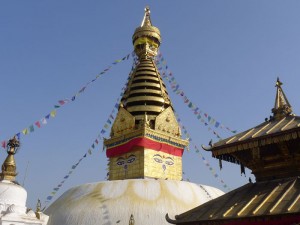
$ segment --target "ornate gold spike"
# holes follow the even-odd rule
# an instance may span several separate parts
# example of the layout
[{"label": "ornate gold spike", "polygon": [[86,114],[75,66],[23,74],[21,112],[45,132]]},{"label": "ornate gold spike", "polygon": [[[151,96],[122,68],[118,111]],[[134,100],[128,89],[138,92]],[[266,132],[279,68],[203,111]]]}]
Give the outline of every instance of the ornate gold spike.
[{"label": "ornate gold spike", "polygon": [[292,114],[292,108],[286,96],[283,91],[282,87],[281,87],[283,83],[277,78],[276,84],[275,87],[277,88],[275,102],[274,107],[272,110],[274,118],[274,119],[279,120],[287,116]]},{"label": "ornate gold spike", "polygon": [[281,87],[282,83],[283,84],[279,79],[279,77],[277,77],[277,79],[275,87]]},{"label": "ornate gold spike", "polygon": [[41,219],[41,202],[39,198],[36,205],[36,209],[35,214],[38,219]]},{"label": "ornate gold spike", "polygon": [[144,17],[141,24],[135,31],[133,35],[132,39],[134,46],[135,52],[138,56],[139,58],[152,57],[156,56],[157,55],[157,51],[161,41],[160,33],[159,29],[153,26],[150,17],[150,9],[148,6],[145,8],[145,12]]},{"label": "ornate gold spike", "polygon": [[8,147],[7,151],[8,155],[3,164],[2,165],[2,171],[0,175],[1,179],[2,180],[15,181],[15,178],[17,174],[16,171],[16,165],[14,157],[14,154],[16,154],[20,145],[20,144],[16,137],[12,138],[14,139],[10,139],[7,145]]},{"label": "ornate gold spike", "polygon": [[141,27],[146,26],[152,26],[152,25],[150,17],[150,8],[151,7],[147,6],[145,8],[145,14],[143,20],[141,24]]}]

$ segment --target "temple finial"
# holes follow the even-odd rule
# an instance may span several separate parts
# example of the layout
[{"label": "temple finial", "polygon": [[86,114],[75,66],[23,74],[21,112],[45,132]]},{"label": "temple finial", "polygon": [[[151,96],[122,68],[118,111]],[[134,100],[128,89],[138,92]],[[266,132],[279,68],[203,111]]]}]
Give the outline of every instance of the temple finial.
[{"label": "temple finial", "polygon": [[146,6],[144,16],[142,21],[141,26],[137,27],[134,33],[132,38],[135,51],[136,55],[140,58],[152,58],[156,56],[159,47],[161,42],[160,32],[158,28],[153,26],[150,17],[150,10],[149,6]]},{"label": "temple finial", "polygon": [[150,8],[151,7],[147,6],[145,8],[145,14],[143,20],[141,24],[141,27],[146,26],[152,26],[152,23],[150,17]]},{"label": "temple finial", "polygon": [[274,118],[278,120],[282,119],[284,117],[292,114],[292,108],[288,100],[283,91],[282,87],[281,87],[283,83],[280,80],[278,76],[275,87],[277,88],[275,102],[274,107],[272,110]]},{"label": "temple finial", "polygon": [[279,79],[279,77],[277,77],[277,79],[275,87],[281,87],[282,83],[283,84]]},{"label": "temple finial", "polygon": [[10,139],[7,145],[7,151],[8,155],[3,164],[2,165],[2,171],[0,175],[1,180],[15,181],[15,178],[17,174],[16,171],[16,165],[14,157],[14,154],[16,154],[20,145],[19,141],[17,140],[16,136],[12,139]]}]

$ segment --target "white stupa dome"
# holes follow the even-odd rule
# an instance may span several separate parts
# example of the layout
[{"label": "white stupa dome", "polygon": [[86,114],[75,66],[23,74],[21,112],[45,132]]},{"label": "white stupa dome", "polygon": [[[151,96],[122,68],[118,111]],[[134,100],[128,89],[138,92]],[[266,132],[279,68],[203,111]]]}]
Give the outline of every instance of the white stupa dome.
[{"label": "white stupa dome", "polygon": [[1,195],[0,196],[0,202],[1,204],[10,205],[14,205],[18,206],[25,207],[27,198],[27,191],[21,186],[17,184],[10,181],[4,180],[0,182],[0,191]]},{"label": "white stupa dome", "polygon": [[131,179],[129,180],[103,181],[96,183],[85,184],[72,188],[66,192],[48,208],[46,209],[46,213],[50,217],[48,225],[73,225],[120,224],[128,225],[131,214],[134,216],[135,224],[152,225],[163,225],[168,223],[165,219],[166,213],[173,216],[182,213],[221,195],[225,193],[215,188],[203,185],[199,185],[184,181],[145,179]]}]

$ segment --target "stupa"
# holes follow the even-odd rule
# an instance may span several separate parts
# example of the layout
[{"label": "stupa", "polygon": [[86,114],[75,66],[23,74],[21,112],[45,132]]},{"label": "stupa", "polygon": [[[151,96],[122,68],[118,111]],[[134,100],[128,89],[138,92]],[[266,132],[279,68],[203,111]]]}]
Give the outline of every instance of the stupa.
[{"label": "stupa", "polygon": [[16,161],[15,163],[14,155],[17,151],[20,145],[18,140],[15,137],[8,142],[7,149],[8,156],[7,157],[2,165],[2,171],[0,175],[0,225],[46,225],[48,220],[48,216],[41,212],[40,205],[38,201],[36,212],[26,207],[27,192],[22,186],[17,183],[15,179],[17,175],[16,168]]},{"label": "stupa", "polygon": [[160,30],[153,26],[150,17],[150,10],[147,6],[142,23],[135,31],[132,39],[135,53],[138,57],[138,63],[131,75],[123,97],[120,102],[118,113],[111,129],[110,138],[104,141],[106,148],[106,154],[109,160],[109,168],[108,181],[80,185],[67,191],[47,209],[46,213],[50,216],[49,225],[84,225],[107,224],[128,224],[161,225],[168,224],[164,217],[167,212],[174,215],[183,212],[223,194],[223,192],[213,187],[182,181],[182,156],[184,148],[188,145],[188,141],[181,138],[181,130],[174,114],[173,107],[166,88],[155,63],[155,57],[161,42]]}]

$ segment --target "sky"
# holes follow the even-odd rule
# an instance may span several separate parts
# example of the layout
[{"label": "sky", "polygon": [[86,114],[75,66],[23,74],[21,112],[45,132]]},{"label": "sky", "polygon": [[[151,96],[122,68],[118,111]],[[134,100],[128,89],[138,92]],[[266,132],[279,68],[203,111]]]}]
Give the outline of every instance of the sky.
[{"label": "sky", "polygon": [[[60,1],[20,0],[18,1],[0,1],[0,97],[1,101],[0,126],[0,139],[4,141],[43,118],[52,111],[59,100],[70,98],[88,82],[115,61],[131,53],[133,49],[131,37],[135,29],[141,23],[146,5],[150,5],[152,24],[160,29],[162,38],[161,51],[169,69],[188,98],[204,112],[231,129],[240,132],[253,127],[263,122],[265,118],[270,116],[275,100],[275,83],[278,75],[283,83],[283,88],[293,108],[294,113],[298,114],[300,105],[298,100],[300,76],[300,1],[259,0],[245,1],[234,0],[226,1],[205,0],[199,1],[168,0],[164,1],[96,1],[70,0]],[[56,116],[49,119],[47,124],[35,129],[27,135],[21,135],[21,147],[16,156],[18,175],[17,179],[28,191],[27,206],[34,208],[39,197],[43,203],[68,173],[73,165],[77,163],[92,145],[109,117],[130,71],[133,58],[128,59],[112,66],[110,70],[90,85],[76,100],[58,108]],[[77,185],[105,180],[107,163],[106,156],[101,143],[88,155],[83,159],[53,198],[54,200],[70,188]],[[175,109],[195,144],[200,147],[202,143],[207,145],[211,138],[215,143],[218,139],[204,124],[200,122],[180,97],[171,91],[170,86],[166,83]],[[185,151],[183,158],[184,179],[188,179],[192,182],[213,186],[226,191],[219,179],[215,178],[191,145],[190,151]],[[246,176],[240,174],[239,166],[223,162],[223,170],[219,170],[218,161],[211,157],[210,153],[202,151],[203,155],[217,173],[232,190],[248,182],[251,171],[246,171]],[[224,138],[234,135],[224,129],[214,129]],[[2,148],[0,155],[0,160],[4,161],[6,154]],[[108,137],[109,131],[103,136]]]}]

